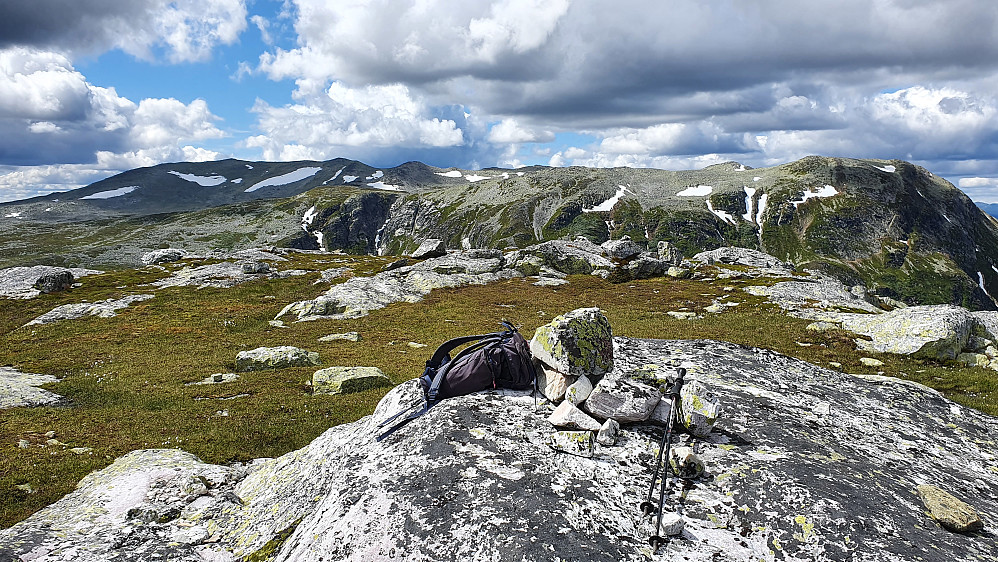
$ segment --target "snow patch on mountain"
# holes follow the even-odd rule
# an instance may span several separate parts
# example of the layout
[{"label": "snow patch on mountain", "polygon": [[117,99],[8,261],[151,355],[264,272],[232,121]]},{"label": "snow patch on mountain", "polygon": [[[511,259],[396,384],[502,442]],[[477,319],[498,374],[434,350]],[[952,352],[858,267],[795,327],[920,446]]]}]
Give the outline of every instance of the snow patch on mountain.
[{"label": "snow patch on mountain", "polygon": [[704,196],[712,195],[713,187],[708,185],[698,185],[689,187],[677,193],[676,195],[681,197]]},{"label": "snow patch on mountain", "polygon": [[896,172],[896,167],[892,165],[887,165],[883,167],[877,166],[873,166],[877,169],[888,173],[892,173]]},{"label": "snow patch on mountain", "polygon": [[139,186],[129,186],[116,189],[99,192],[79,198],[82,199],[89,199],[93,200],[100,199],[107,199],[122,196],[132,192],[139,188]]},{"label": "snow patch on mountain", "polygon": [[763,218],[766,208],[768,200],[768,194],[764,192],[760,197],[758,203],[759,207],[756,216],[756,224],[760,226],[760,236],[763,223]]},{"label": "snow patch on mountain", "polygon": [[803,193],[803,199],[792,202],[795,208],[812,198],[824,198],[833,196],[838,194],[836,188],[830,185],[825,185],[821,187],[812,187]]},{"label": "snow patch on mountain", "polygon": [[459,178],[463,176],[463,173],[459,170],[453,170],[445,172],[437,172],[436,175],[452,178]]},{"label": "snow patch on mountain", "polygon": [[404,191],[402,187],[396,185],[386,184],[382,181],[377,181],[379,182],[367,183],[367,186],[376,189],[391,191]]},{"label": "snow patch on mountain", "polygon": [[473,174],[467,174],[463,177],[468,181],[472,183],[491,178],[488,176],[484,176]]},{"label": "snow patch on mountain", "polygon": [[753,219],[754,196],[757,191],[757,188],[751,188],[747,186],[742,186],[746,195],[745,202],[746,214],[745,212],[742,216],[746,222],[754,222]]},{"label": "snow patch on mountain", "polygon": [[713,208],[712,202],[709,196],[706,201],[706,204],[709,211],[720,218],[723,221],[735,225],[737,224],[733,216],[729,213],[725,211],[721,210],[717,210]]},{"label": "snow patch on mountain", "polygon": [[232,182],[230,183],[239,184],[243,181],[243,178],[237,178],[230,181]]},{"label": "snow patch on mountain", "polygon": [[625,185],[619,185],[616,193],[611,197],[598,205],[591,208],[585,208],[581,211],[585,213],[592,212],[607,212],[611,210],[627,192],[634,194],[632,190],[631,192]]},{"label": "snow patch on mountain", "polygon": [[344,175],[343,178],[343,182],[346,183],[350,183],[358,179],[359,176],[348,175]]},{"label": "snow patch on mountain", "polygon": [[244,192],[252,192],[265,187],[284,185],[296,182],[313,176],[321,170],[321,167],[303,167],[291,172],[263,180],[244,190]]},{"label": "snow patch on mountain", "polygon": [[220,175],[206,176],[200,176],[193,174],[182,173],[170,169],[169,173],[189,182],[196,183],[201,186],[206,187],[211,187],[216,186],[228,181],[226,177]]},{"label": "snow patch on mountain", "polygon": [[325,185],[335,180],[342,173],[345,168],[345,166],[339,169],[332,177],[322,183]]},{"label": "snow patch on mountain", "polygon": [[302,218],[302,226],[303,230],[308,231],[307,227],[311,225],[317,215],[316,207],[314,205],[308,209]]},{"label": "snow patch on mountain", "polygon": [[370,176],[366,177],[365,180],[371,180],[380,178],[384,176],[384,175],[383,171],[379,170],[375,172]]}]

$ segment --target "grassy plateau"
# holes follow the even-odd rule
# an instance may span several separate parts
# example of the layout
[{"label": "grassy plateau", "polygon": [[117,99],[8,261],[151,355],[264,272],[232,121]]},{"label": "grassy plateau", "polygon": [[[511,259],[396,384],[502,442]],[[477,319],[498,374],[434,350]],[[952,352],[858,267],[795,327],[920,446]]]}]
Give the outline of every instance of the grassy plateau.
[{"label": "grassy plateau", "polygon": [[[317,297],[329,284],[314,284],[323,268],[350,267],[355,275],[370,275],[395,258],[299,253],[277,267],[315,271],[305,276],[255,281],[227,289],[180,287],[160,289],[146,285],[192,262],[117,271],[80,278],[81,287],[28,300],[0,299],[0,362],[25,372],[55,375],[62,380],[44,387],[64,397],[58,406],[0,410],[0,527],[10,526],[70,492],[82,477],[129,451],[146,448],[181,448],[208,462],[222,464],[276,456],[304,446],[328,428],[369,415],[387,388],[341,396],[313,396],[307,383],[315,367],[241,373],[239,381],[214,385],[186,386],[216,373],[233,372],[237,352],[263,346],[292,345],[320,353],[322,366],[378,366],[396,383],[418,376],[427,357],[442,341],[462,335],[495,331],[501,318],[514,322],[528,338],[552,317],[577,307],[601,307],[619,336],[671,339],[713,339],[766,348],[822,366],[837,362],[845,372],[894,375],[934,387],[956,401],[993,415],[998,413],[998,387],[994,371],[888,355],[876,356],[886,364],[876,369],[861,365],[852,336],[842,332],[806,332],[807,321],[788,317],[775,306],[741,291],[741,287],[774,282],[760,279],[686,280],[663,278],[615,284],[590,276],[572,276],[569,284],[553,288],[533,286],[531,277],[485,285],[435,291],[420,303],[395,304],[355,320],[300,322],[277,328],[268,323],[286,303]],[[24,324],[59,305],[121,297],[137,293],[154,293],[156,297],[121,310],[112,318],[90,318],[33,326]],[[347,331],[360,332],[362,341],[318,342],[320,336]],[[720,314],[705,313],[703,309],[718,299],[741,303]],[[700,312],[703,318],[680,320],[665,314],[670,311]],[[409,342],[427,345],[416,349]]]}]

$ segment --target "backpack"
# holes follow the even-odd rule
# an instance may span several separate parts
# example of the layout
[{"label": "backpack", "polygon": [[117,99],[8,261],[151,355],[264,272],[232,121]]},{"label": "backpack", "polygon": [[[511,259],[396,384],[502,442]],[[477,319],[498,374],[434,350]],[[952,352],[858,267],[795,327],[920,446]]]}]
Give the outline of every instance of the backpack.
[{"label": "backpack", "polygon": [[[380,429],[397,420],[401,419],[376,438],[380,441],[412,420],[418,418],[443,399],[464,395],[492,388],[523,390],[535,387],[536,375],[527,342],[514,326],[503,320],[504,331],[455,338],[443,343],[426,363],[426,367],[419,381],[423,391],[423,400],[401,411],[379,424]],[[471,343],[452,358],[450,354],[459,347]]]}]

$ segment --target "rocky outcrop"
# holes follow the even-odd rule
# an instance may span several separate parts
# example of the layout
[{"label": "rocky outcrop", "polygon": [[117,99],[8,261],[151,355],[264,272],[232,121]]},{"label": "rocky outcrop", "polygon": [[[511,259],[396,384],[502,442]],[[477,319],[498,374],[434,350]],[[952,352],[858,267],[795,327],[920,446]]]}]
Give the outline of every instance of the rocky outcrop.
[{"label": "rocky outcrop", "polygon": [[186,258],[191,255],[185,250],[177,248],[165,248],[143,253],[140,259],[143,264],[150,265],[175,262]]},{"label": "rocky outcrop", "polygon": [[261,347],[246,351],[238,352],[236,359],[236,371],[253,371],[320,365],[319,354],[316,352],[311,352],[292,346],[279,346],[277,347]]},{"label": "rocky outcrop", "polygon": [[540,327],[536,330],[530,342],[530,350],[534,357],[548,366],[565,375],[576,377],[583,375],[598,378],[613,368],[612,328],[600,308],[581,308],[556,317],[550,323]]},{"label": "rocky outcrop", "polygon": [[[212,287],[217,288],[230,288],[245,282],[263,279],[305,275],[307,271],[299,270],[273,271],[269,264],[258,259],[254,259],[250,256],[237,261],[230,261],[193,267],[188,266],[173,272],[170,276],[153,282],[152,285],[161,288],[183,286],[192,286],[200,288]],[[273,257],[283,261],[285,258]]]},{"label": "rocky outcrop", "polygon": [[147,294],[136,294],[117,299],[109,299],[93,303],[74,303],[60,306],[28,322],[26,326],[46,324],[91,316],[103,318],[108,318],[116,316],[118,311],[135,303],[151,299],[155,295]]},{"label": "rocky outcrop", "polygon": [[[26,520],[0,532],[0,559],[28,558],[40,562],[87,559],[188,561],[258,559],[290,561],[402,559],[413,561],[504,560],[565,560],[618,561],[671,560],[751,562],[780,560],[893,562],[900,559],[939,562],[994,558],[992,530],[957,536],[930,519],[916,493],[918,486],[932,484],[970,501],[985,523],[998,520],[998,424],[993,418],[960,406],[921,385],[883,377],[859,377],[825,369],[767,351],[711,341],[659,341],[616,338],[614,374],[644,373],[642,380],[663,379],[681,364],[690,370],[687,378],[708,384],[729,408],[704,439],[677,438],[676,446],[690,445],[706,471],[685,490],[674,480],[664,506],[679,535],[653,554],[646,541],[653,525],[637,509],[646,494],[661,428],[643,424],[623,425],[616,446],[603,445],[589,432],[557,432],[536,409],[528,392],[493,391],[445,400],[386,440],[376,443],[377,423],[421,394],[411,381],[390,391],[371,417],[330,429],[306,447],[281,457],[232,466],[213,466],[177,450],[136,451],[84,479],[75,491]],[[564,454],[552,444],[558,440],[576,452]]]},{"label": "rocky outcrop", "polygon": [[443,240],[435,239],[428,239],[423,241],[420,245],[410,256],[414,259],[420,259],[437,258],[446,255],[447,251],[446,245]]},{"label": "rocky outcrop", "polygon": [[378,367],[348,367],[338,366],[318,370],[312,375],[311,382],[313,394],[326,394],[330,395],[355,393],[375,388],[392,385],[390,380]]},{"label": "rocky outcrop", "polygon": [[75,279],[72,273],[68,270],[47,273],[41,276],[34,282],[33,287],[42,293],[49,293],[65,291],[72,287]]},{"label": "rocky outcrop", "polygon": [[32,406],[38,406],[56,403],[63,397],[49,391],[39,388],[42,385],[59,381],[55,376],[20,372],[12,367],[0,367],[0,409],[6,408]]},{"label": "rocky outcrop", "polygon": [[721,264],[742,266],[760,270],[769,275],[778,276],[788,276],[793,274],[793,266],[763,252],[753,249],[737,247],[723,247],[712,250],[698,253],[692,257],[691,261],[703,263],[710,265],[715,264]]},{"label": "rocky outcrop", "polygon": [[789,281],[781,281],[769,286],[749,286],[744,288],[745,292],[753,295],[764,296],[791,314],[808,318],[815,317],[814,310],[840,310],[853,311],[860,310],[877,314],[884,310],[851,290],[838,280],[822,276],[817,276],[812,278]]},{"label": "rocky outcrop", "polygon": [[[80,268],[64,268],[48,266],[33,266],[29,267],[16,267],[0,269],[0,298],[28,299],[36,297],[44,292],[53,292],[45,289],[55,289],[57,284],[62,290],[66,289],[64,282],[67,278],[74,279],[88,275],[104,273],[100,271]],[[42,288],[37,287],[38,283],[42,285]]]},{"label": "rocky outcrop", "polygon": [[955,359],[968,343],[975,322],[969,311],[960,307],[945,305],[901,308],[882,314],[860,314],[834,313],[825,315],[822,320],[836,324],[844,329],[869,338],[855,340],[861,350],[908,355],[938,359]]}]

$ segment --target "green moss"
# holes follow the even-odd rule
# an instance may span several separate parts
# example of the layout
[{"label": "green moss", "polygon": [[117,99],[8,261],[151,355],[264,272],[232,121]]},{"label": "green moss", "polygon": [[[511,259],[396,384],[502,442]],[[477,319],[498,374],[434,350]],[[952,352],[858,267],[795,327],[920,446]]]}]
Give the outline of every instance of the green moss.
[{"label": "green moss", "polygon": [[271,559],[280,549],[301,522],[301,517],[289,527],[281,531],[272,539],[256,551],[243,558],[243,562],[265,562]]}]

